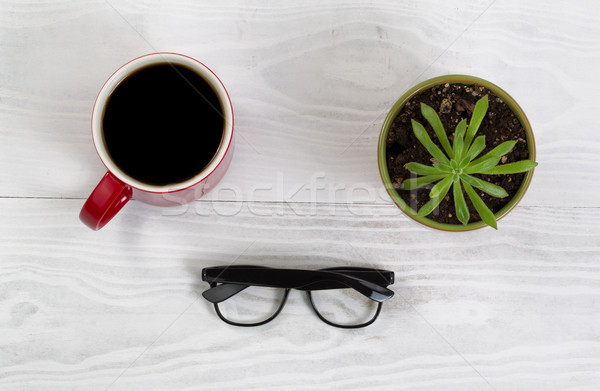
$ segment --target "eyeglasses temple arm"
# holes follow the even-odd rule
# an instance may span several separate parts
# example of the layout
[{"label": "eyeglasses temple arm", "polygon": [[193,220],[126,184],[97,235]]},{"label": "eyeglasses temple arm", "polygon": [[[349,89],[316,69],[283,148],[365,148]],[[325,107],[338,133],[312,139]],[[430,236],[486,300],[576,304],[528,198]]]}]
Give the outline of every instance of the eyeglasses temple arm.
[{"label": "eyeglasses temple arm", "polygon": [[[382,302],[394,296],[394,292],[387,288],[368,281],[338,273],[331,273],[335,279],[349,286],[370,299],[378,302]],[[330,273],[328,272],[322,272],[325,273]]]},{"label": "eyeglasses temple arm", "polygon": [[248,285],[236,284],[225,283],[211,288],[203,292],[202,295],[206,300],[212,303],[219,303],[231,297],[245,289],[248,288]]}]

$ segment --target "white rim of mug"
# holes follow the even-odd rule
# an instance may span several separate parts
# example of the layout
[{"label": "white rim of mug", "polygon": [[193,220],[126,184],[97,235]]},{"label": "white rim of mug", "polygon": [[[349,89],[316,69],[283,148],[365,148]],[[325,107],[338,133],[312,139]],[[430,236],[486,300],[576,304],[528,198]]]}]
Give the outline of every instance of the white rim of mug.
[{"label": "white rim of mug", "polygon": [[[92,113],[92,136],[96,150],[101,160],[108,170],[121,181],[130,186],[147,192],[158,193],[172,192],[182,190],[193,186],[207,178],[217,167],[225,157],[233,136],[233,110],[229,96],[222,82],[210,69],[200,62],[190,57],[175,53],[152,53],[135,59],[120,67],[106,82],[98,94]],[[136,71],[147,66],[164,63],[184,66],[194,71],[204,79],[212,88],[220,100],[224,123],[223,135],[220,146],[210,163],[200,172],[188,180],[168,185],[154,185],[142,182],[128,175],[117,166],[108,153],[102,133],[102,123],[104,110],[108,99],[112,93],[124,79]]]}]

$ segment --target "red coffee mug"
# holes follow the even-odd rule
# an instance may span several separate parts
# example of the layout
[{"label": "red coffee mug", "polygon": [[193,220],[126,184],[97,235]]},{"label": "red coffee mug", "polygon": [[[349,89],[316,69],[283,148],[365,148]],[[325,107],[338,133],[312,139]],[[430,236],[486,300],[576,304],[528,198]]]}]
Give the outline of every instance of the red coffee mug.
[{"label": "red coffee mug", "polygon": [[[229,166],[233,153],[233,131],[234,125],[233,110],[230,98],[222,82],[208,67],[192,58],[177,53],[153,53],[135,59],[122,66],[111,76],[101,89],[95,102],[92,117],[92,136],[96,150],[107,171],[85,203],[80,213],[80,220],[93,230],[98,230],[108,223],[132,197],[139,201],[158,206],[177,206],[199,198],[215,186],[224,175]],[[199,173],[193,177],[180,183],[158,186],[142,182],[128,175],[119,168],[110,157],[103,139],[102,119],[106,103],[111,94],[120,82],[139,69],[150,65],[167,63],[181,65],[196,72],[212,87],[222,104],[224,125],[222,141],[212,161]]]}]

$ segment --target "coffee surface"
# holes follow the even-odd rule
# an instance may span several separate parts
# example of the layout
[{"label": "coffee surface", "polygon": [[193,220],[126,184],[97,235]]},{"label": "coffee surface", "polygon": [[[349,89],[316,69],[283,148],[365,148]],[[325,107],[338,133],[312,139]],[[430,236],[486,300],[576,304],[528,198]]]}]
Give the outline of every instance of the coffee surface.
[{"label": "coffee surface", "polygon": [[208,165],[218,150],[223,136],[224,120],[220,100],[209,84],[199,75],[190,69],[183,66],[165,63],[145,67],[130,75],[119,84],[108,99],[103,116],[103,134],[106,147],[110,156],[114,162],[123,172],[144,183],[158,186],[180,183],[197,175]]}]

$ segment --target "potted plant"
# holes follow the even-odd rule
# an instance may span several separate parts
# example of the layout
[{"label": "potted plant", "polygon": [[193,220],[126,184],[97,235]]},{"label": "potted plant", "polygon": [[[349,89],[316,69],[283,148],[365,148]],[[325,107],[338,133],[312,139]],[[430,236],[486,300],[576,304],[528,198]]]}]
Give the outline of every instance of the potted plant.
[{"label": "potted plant", "polygon": [[465,231],[480,228],[488,225],[497,228],[496,221],[513,209],[523,196],[531,180],[535,163],[535,143],[530,124],[522,110],[510,95],[492,83],[472,76],[450,75],[428,80],[412,88],[397,101],[385,119],[380,136],[378,154],[380,174],[388,192],[395,203],[411,218],[430,227],[450,231]]}]

